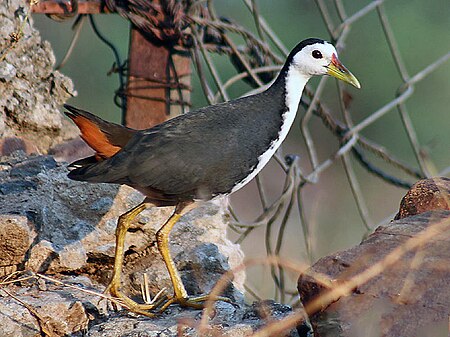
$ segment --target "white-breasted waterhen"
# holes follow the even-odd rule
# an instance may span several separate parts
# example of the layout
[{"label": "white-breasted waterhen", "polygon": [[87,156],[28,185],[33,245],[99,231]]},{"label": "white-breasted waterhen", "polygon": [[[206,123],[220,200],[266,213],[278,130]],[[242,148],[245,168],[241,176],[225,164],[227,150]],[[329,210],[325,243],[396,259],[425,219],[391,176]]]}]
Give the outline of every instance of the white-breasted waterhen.
[{"label": "white-breasted waterhen", "polygon": [[[145,201],[119,217],[116,233],[116,249],[113,276],[108,288],[111,295],[119,298],[131,311],[150,316],[155,310],[162,311],[173,303],[191,307],[200,308],[209,295],[189,298],[170,254],[169,247],[169,233],[180,217],[195,206],[195,202],[233,193],[241,188],[260,172],[286,137],[295,117],[304,87],[311,77],[317,75],[330,75],[360,88],[359,82],[342,64],[333,45],[320,39],[310,38],[299,43],[289,55],[279,75],[270,87],[262,93],[199,109],[177,117],[149,129],[139,131],[105,121],[91,114],[68,105],[66,114],[74,121],[81,131],[81,136],[96,152],[95,156],[76,161],[69,166],[71,179],[96,183],[126,184],[145,194]],[[156,234],[158,248],[168,269],[175,294],[164,302],[151,305],[139,304],[120,292],[120,279],[123,260],[125,236],[132,220],[148,206],[175,206],[174,212]]]}]

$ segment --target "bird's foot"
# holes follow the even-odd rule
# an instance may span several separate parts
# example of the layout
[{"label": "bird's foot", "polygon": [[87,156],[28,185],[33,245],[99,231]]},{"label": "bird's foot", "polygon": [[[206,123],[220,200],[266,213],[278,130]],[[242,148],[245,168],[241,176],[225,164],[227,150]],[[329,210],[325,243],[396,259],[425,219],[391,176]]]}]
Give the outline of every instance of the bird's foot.
[{"label": "bird's foot", "polygon": [[153,317],[164,312],[171,304],[177,304],[183,307],[188,307],[196,309],[203,309],[205,306],[205,302],[210,301],[222,301],[230,303],[232,302],[228,297],[205,295],[194,297],[188,297],[176,296],[168,297],[166,294],[166,289],[164,288],[151,299],[148,291],[142,291],[144,303],[138,303],[123,293],[119,290],[120,282],[115,282],[113,277],[113,279],[103,293],[111,295],[110,300],[114,306],[119,305],[126,308],[131,312],[149,317]]},{"label": "bird's foot", "polygon": [[168,297],[165,294],[166,290],[164,287],[152,300],[148,296],[144,297],[144,303],[138,303],[126,295],[121,292],[115,282],[111,282],[105,290],[104,293],[106,294],[110,294],[112,298],[110,300],[114,306],[119,305],[126,308],[131,312],[149,317],[155,317],[159,312],[158,308],[162,306],[168,301]]}]

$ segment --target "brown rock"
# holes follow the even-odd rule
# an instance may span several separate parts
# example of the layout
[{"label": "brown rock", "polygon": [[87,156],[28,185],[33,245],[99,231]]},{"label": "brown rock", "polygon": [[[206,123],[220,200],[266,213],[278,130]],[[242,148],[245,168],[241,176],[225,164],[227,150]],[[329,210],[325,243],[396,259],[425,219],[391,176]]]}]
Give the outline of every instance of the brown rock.
[{"label": "brown rock", "polygon": [[5,137],[0,140],[0,156],[10,155],[16,151],[22,151],[28,154],[39,153],[38,149],[32,142],[22,138],[18,137]]},{"label": "brown rock", "polygon": [[[322,294],[327,293],[328,287],[345,282],[383,259],[392,251],[405,244],[408,240],[434,225],[441,223],[445,228],[429,240],[421,244],[419,248],[408,252],[392,265],[383,269],[379,274],[354,288],[348,296],[342,297],[332,304],[327,303],[320,311],[312,314],[310,318],[316,337],[333,336],[387,336],[391,337],[410,336],[446,336],[450,311],[450,270],[449,266],[450,254],[450,211],[433,211],[395,221],[378,229],[358,246],[326,257],[320,260],[306,273],[300,276],[298,287],[301,298],[306,307]],[[313,273],[320,273],[325,276],[325,282],[321,284],[312,277]]]},{"label": "brown rock", "polygon": [[18,265],[24,262],[25,255],[31,244],[32,238],[32,234],[28,225],[27,219],[25,216],[13,215],[0,215],[0,276],[6,275],[17,270]]},{"label": "brown rock", "polygon": [[443,177],[437,177],[428,179],[421,180],[412,186],[411,188],[403,198],[400,205],[400,209],[394,220],[396,220],[433,210],[450,210],[450,179]]},{"label": "brown rock", "polygon": [[76,138],[63,142],[49,149],[48,153],[54,157],[56,161],[61,162],[66,162],[70,163],[76,160],[94,155],[95,151],[86,144],[81,138],[82,137],[77,136]]},{"label": "brown rock", "polygon": [[[94,309],[98,300],[91,295],[78,291],[56,285],[50,282],[45,285],[45,290],[40,290],[36,285],[24,284],[21,287],[12,285],[1,288],[7,291],[1,291],[0,304],[0,336],[29,337],[41,336],[41,328],[46,332],[45,336],[59,337],[60,336],[82,336],[81,332],[87,330],[90,314],[87,313],[87,308]],[[84,278],[69,278],[63,280],[81,288],[92,288],[88,281]]]}]

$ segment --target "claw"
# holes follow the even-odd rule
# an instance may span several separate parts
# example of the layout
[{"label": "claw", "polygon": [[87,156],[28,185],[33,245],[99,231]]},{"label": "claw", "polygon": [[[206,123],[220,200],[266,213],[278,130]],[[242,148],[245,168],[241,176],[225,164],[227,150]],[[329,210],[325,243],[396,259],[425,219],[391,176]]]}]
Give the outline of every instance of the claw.
[{"label": "claw", "polygon": [[141,304],[136,302],[121,292],[117,284],[116,278],[114,276],[112,280],[103,293],[109,293],[115,299],[112,303],[115,308],[113,309],[117,310],[117,304],[128,309],[130,311],[134,313],[144,315],[148,317],[154,317],[156,314],[151,311],[155,310],[161,306],[167,298],[167,296],[165,296],[166,288],[161,289],[152,300],[150,293],[148,289],[148,281],[147,283],[144,276],[144,283],[141,287],[143,290],[142,295],[145,303]]}]

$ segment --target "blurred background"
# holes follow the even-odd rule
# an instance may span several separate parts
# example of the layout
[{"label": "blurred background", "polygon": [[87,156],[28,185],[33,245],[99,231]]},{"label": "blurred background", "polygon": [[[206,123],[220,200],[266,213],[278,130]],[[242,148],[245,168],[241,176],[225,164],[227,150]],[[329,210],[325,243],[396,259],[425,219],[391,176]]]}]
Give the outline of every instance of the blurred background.
[{"label": "blurred background", "polygon": [[[355,126],[396,98],[403,83],[395,57],[396,53],[411,79],[418,73],[427,75],[416,79],[414,92],[404,100],[402,108],[407,114],[415,131],[420,148],[420,155],[430,175],[450,176],[450,63],[448,59],[450,47],[450,8],[448,0],[374,1],[338,1],[286,0],[280,1],[258,0],[259,16],[264,18],[275,34],[289,50],[306,37],[316,37],[331,40],[330,25],[340,26],[342,10],[351,18],[340,53],[340,59],[360,81],[362,89],[337,86],[335,79],[325,79],[320,92],[320,100],[335,119],[344,121],[340,96],[351,97],[348,111]],[[278,246],[280,257],[294,262],[309,264],[328,254],[357,244],[368,231],[388,222],[394,217],[406,189],[387,182],[369,172],[353,156],[333,158],[330,166],[318,173],[317,181],[302,182],[289,210],[289,202],[283,203],[279,216],[275,217],[273,223],[257,224],[241,243],[247,257],[264,257]],[[117,76],[107,74],[114,62],[111,50],[100,41],[89,25],[85,24],[72,56],[61,71],[73,79],[78,95],[67,103],[90,111],[110,121],[119,122],[121,110],[113,103],[114,92],[119,86]],[[388,151],[391,155],[407,165],[421,171],[399,111],[395,105],[387,113],[360,130],[360,134]],[[268,266],[258,266],[248,270],[247,282],[249,297],[272,298],[286,302],[293,302],[298,272],[275,270],[272,275]],[[239,224],[251,224],[265,211],[257,185],[255,180],[231,197],[231,204],[236,215],[234,229],[243,231]],[[61,23],[52,20],[43,15],[34,14],[33,19],[43,38],[51,43],[58,62],[63,57],[73,35],[72,26],[73,20]],[[101,32],[116,46],[123,60],[127,58],[129,42],[129,23],[117,15],[96,15],[95,19]],[[283,155],[292,154],[299,156],[298,167],[301,176],[307,176],[317,168],[312,165],[300,126],[306,109],[300,107],[296,121],[283,147]],[[320,118],[313,116],[307,125],[320,164],[335,154],[341,145],[335,136],[325,127]],[[254,17],[242,0],[213,1],[217,15],[229,18],[257,35]],[[287,173],[273,159],[260,176],[266,205],[273,204],[282,193]],[[413,184],[417,179],[368,152],[367,159],[386,173]],[[226,55],[210,54],[223,81],[237,74]],[[193,108],[208,105],[193,67],[191,100]],[[229,98],[236,98],[253,89],[244,82],[240,81],[228,88]],[[360,190],[360,196],[355,199],[349,180],[349,166]],[[236,242],[242,235],[230,229],[229,237]],[[311,88],[316,90],[321,80],[316,78],[310,81]],[[392,41],[388,42],[389,32],[395,40],[397,49],[392,50]],[[231,35],[238,45],[243,40],[237,35]],[[420,73],[431,65],[434,69]],[[382,4],[381,14],[376,4]],[[306,245],[306,241],[310,242],[309,253]],[[368,6],[370,10],[359,12]],[[282,288],[276,286],[281,280]]]}]

